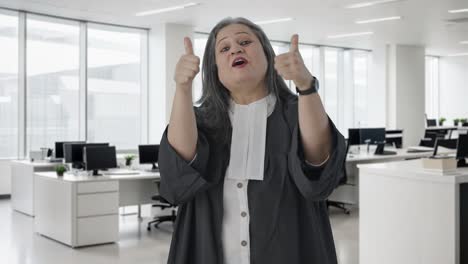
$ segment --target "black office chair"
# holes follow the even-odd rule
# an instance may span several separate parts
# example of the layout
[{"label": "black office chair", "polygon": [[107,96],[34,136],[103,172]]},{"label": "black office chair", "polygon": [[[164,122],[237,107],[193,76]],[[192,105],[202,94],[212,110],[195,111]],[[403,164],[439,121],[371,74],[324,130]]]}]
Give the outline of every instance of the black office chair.
[{"label": "black office chair", "polygon": [[[158,207],[162,210],[170,208],[171,210],[171,215],[158,216],[154,217],[152,221],[148,222],[147,226],[147,230],[150,231],[151,229],[151,225],[152,225],[156,228],[158,228],[160,223],[166,222],[170,222],[174,223],[176,219],[176,206],[175,206],[171,204],[165,199],[160,195],[156,195],[152,196],[152,200],[156,201],[158,203],[153,204],[152,207]],[[154,183],[156,183],[159,191],[160,182],[158,181]]]},{"label": "black office chair", "polygon": [[437,120],[435,119],[426,119],[426,123],[427,127],[432,127],[437,126]]},{"label": "black office chair", "polygon": [[[346,203],[342,202],[335,201],[331,201],[327,199],[326,204],[328,209],[330,206],[343,210],[344,213],[348,215],[350,214],[350,210],[346,208]],[[339,182],[339,186],[346,185],[348,180],[346,168],[346,156],[345,159],[343,166],[343,176],[340,180]],[[346,153],[348,153],[350,145],[347,143]]]},{"label": "black office chair", "polygon": [[419,146],[430,147],[434,147],[435,145],[436,139],[440,138],[443,139],[445,138],[445,134],[435,132],[427,131],[426,131],[423,139],[420,140]]}]

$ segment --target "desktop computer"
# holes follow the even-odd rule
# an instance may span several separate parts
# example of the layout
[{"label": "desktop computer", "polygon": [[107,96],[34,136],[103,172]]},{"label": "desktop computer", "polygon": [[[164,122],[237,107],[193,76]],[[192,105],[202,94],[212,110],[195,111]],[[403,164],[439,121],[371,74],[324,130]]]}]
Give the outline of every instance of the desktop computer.
[{"label": "desktop computer", "polygon": [[349,128],[348,131],[348,144],[347,148],[352,145],[357,145],[368,144],[368,152],[369,150],[369,145],[377,145],[374,155],[395,155],[397,152],[389,151],[385,151],[384,149],[386,141],[385,140],[386,132],[385,128]]},{"label": "desktop computer", "polygon": [[441,146],[450,149],[457,149],[457,139],[445,139],[437,138],[435,142],[433,156],[437,156],[438,151],[438,147]]},{"label": "desktop computer", "polygon": [[459,135],[457,144],[457,148],[456,159],[458,160],[457,165],[457,167],[468,167],[468,164],[467,164],[465,159],[468,158],[468,134],[464,134],[466,135]]},{"label": "desktop computer", "polygon": [[109,143],[65,143],[64,146],[64,155],[65,163],[72,163],[72,167],[75,168],[79,169],[83,168],[83,148],[86,146],[109,146]]},{"label": "desktop computer", "polygon": [[151,170],[153,171],[157,171],[159,169],[157,165],[155,164],[158,162],[159,146],[160,145],[140,145],[138,146],[139,150],[139,158],[140,164],[151,164],[153,165]]},{"label": "desktop computer", "polygon": [[98,176],[98,170],[103,170],[111,168],[116,168],[117,166],[116,151],[115,146],[95,146],[97,145],[92,146],[86,145],[83,149],[83,159],[85,166],[85,170],[90,171],[88,170],[93,170],[93,176]]},{"label": "desktop computer", "polygon": [[64,144],[68,143],[70,144],[72,143],[83,144],[87,142],[83,141],[62,141],[60,142],[55,142],[55,158],[59,159],[63,159],[64,157]]}]

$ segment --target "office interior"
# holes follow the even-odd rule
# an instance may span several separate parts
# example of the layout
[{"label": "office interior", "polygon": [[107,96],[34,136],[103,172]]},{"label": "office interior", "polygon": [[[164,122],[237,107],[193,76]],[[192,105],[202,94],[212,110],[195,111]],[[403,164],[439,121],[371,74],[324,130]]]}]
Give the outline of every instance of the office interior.
[{"label": "office interior", "polygon": [[[299,34],[299,49],[305,65],[320,82],[319,93],[328,115],[348,141],[346,176],[327,201],[339,264],[376,263],[468,263],[465,251],[468,239],[467,191],[468,171],[465,160],[468,155],[468,88],[468,2],[464,0],[421,0],[237,1],[119,1],[0,0],[0,235],[0,263],[166,263],[177,209],[158,195],[158,144],[169,120],[175,89],[173,78],[176,63],[184,51],[183,37],[190,36],[194,45],[194,53],[202,59],[208,35],[213,26],[223,18],[243,16],[260,25],[269,38],[277,55],[288,52],[292,34]],[[201,95],[202,82],[199,73],[193,83],[194,106]],[[451,168],[439,170],[427,167],[425,160],[438,160]],[[295,92],[294,84],[288,81],[289,88]],[[58,175],[60,169],[67,169],[63,176]]]}]

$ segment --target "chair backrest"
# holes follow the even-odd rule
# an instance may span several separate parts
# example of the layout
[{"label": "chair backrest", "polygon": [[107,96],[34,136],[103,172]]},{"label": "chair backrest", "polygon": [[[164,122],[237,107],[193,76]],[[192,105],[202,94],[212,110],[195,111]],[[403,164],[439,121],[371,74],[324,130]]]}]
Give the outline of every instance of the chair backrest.
[{"label": "chair backrest", "polygon": [[426,121],[427,127],[430,127],[437,126],[437,120],[435,119],[427,119]]}]

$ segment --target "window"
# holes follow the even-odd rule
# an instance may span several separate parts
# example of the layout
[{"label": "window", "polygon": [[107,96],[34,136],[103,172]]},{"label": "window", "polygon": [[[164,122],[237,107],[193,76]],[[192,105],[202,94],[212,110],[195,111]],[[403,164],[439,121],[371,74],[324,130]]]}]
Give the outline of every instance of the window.
[{"label": "window", "polygon": [[0,158],[14,157],[18,156],[18,75],[18,16],[15,14],[0,13],[0,94]]},{"label": "window", "polygon": [[325,108],[330,118],[338,125],[338,90],[339,84],[338,73],[339,69],[338,65],[339,55],[339,50],[334,48],[325,48],[324,50],[325,54],[324,58],[324,99],[323,97]]},{"label": "window", "polygon": [[79,139],[79,23],[27,14],[27,48],[26,52],[27,86],[26,112],[27,128],[27,150],[37,150],[43,147],[53,147],[55,141]]},{"label": "window", "polygon": [[425,109],[427,118],[439,118],[439,97],[440,99],[439,92],[439,57],[426,56],[425,71],[426,84],[425,91]]},{"label": "window", "polygon": [[142,58],[146,58],[146,54],[142,54],[142,43],[147,41],[147,32],[142,30],[135,30],[92,24],[88,24],[88,48],[87,53],[88,57],[87,80],[87,118],[88,122],[87,131],[87,141],[92,142],[109,142],[119,149],[135,149],[138,144],[147,141],[142,136],[142,128],[145,121],[144,106],[144,90],[142,76],[145,70],[142,63]]},{"label": "window", "polygon": [[367,102],[368,74],[369,52],[365,51],[353,51],[353,68],[354,100],[354,127],[360,127],[367,124],[367,112],[368,106]]}]

